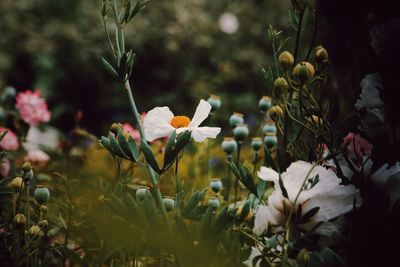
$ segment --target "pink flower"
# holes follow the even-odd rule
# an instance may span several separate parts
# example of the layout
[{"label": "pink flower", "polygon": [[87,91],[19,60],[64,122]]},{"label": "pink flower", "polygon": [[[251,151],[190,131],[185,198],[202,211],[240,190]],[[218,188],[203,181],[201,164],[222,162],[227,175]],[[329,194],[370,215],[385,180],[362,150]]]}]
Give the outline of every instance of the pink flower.
[{"label": "pink flower", "polygon": [[6,157],[5,157],[1,160],[0,165],[0,176],[5,177],[7,177],[9,175],[11,167],[9,159]]},{"label": "pink flower", "polygon": [[28,124],[34,126],[41,122],[47,122],[50,120],[51,114],[48,109],[47,105],[45,101],[41,96],[41,92],[37,90],[35,91],[28,90],[23,92],[18,93],[16,99],[16,103],[15,107],[19,110],[22,120]]},{"label": "pink flower", "polygon": [[138,130],[134,129],[132,125],[128,123],[125,123],[122,125],[123,129],[122,127],[123,132],[128,132],[132,137],[135,141],[138,146],[140,143],[141,138],[140,133]]},{"label": "pink flower", "polygon": [[366,139],[362,138],[359,134],[355,134],[350,132],[343,140],[343,144],[346,146],[349,159],[351,159],[355,161],[355,163],[360,164],[363,156],[370,156],[372,153],[373,145],[369,143]]},{"label": "pink flower", "polygon": [[35,149],[33,150],[29,150],[27,154],[24,159],[32,163],[44,164],[48,162],[50,159],[49,155],[48,155],[43,151],[39,149]]},{"label": "pink flower", "polygon": [[3,133],[4,131],[8,131],[6,135],[4,137],[0,142],[0,146],[3,150],[10,151],[14,151],[18,149],[19,148],[19,144],[18,139],[15,133],[9,129],[8,128],[0,127],[0,132]]}]

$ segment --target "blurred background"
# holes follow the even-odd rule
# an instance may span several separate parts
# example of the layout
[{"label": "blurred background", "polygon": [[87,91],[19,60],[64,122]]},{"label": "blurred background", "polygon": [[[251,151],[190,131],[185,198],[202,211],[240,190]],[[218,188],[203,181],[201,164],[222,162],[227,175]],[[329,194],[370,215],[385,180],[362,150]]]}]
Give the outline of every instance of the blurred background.
[{"label": "blurred background", "polygon": [[[126,29],[127,47],[131,47],[137,53],[132,82],[139,110],[143,112],[160,105],[169,105],[175,113],[191,115],[200,98],[207,98],[210,93],[222,96],[223,106],[216,119],[223,124],[232,111],[256,114],[258,99],[263,95],[268,95],[271,89],[264,79],[260,66],[273,65],[272,49],[266,33],[269,22],[282,32],[283,37],[292,36],[285,49],[293,51],[294,30],[288,25],[290,1],[274,0],[267,1],[257,0],[242,1],[238,0],[177,0],[171,1],[151,0],[144,11]],[[74,115],[78,110],[83,112],[82,126],[99,135],[107,130],[113,121],[132,121],[127,98],[123,89],[118,82],[111,77],[100,62],[100,57],[110,58],[110,53],[100,20],[101,0],[0,0],[0,91],[9,85],[20,91],[39,88],[47,100],[52,114],[51,124],[67,132],[74,127]],[[331,76],[325,95],[330,102],[334,121],[341,117],[342,128],[354,127],[354,104],[361,90],[360,80],[374,69],[376,61],[369,40],[371,27],[396,15],[388,5],[371,1],[340,1],[320,1],[317,37],[316,45],[323,44],[330,54]],[[313,18],[309,16],[305,18],[306,29],[303,34],[300,55],[304,57],[311,41]]]}]

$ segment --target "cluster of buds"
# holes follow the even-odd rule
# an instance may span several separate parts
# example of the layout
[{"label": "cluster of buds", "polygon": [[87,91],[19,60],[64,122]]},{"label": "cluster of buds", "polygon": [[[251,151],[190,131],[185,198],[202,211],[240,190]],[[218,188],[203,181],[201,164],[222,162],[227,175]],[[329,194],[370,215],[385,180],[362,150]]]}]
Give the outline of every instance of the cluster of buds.
[{"label": "cluster of buds", "polygon": [[278,140],[276,134],[277,136],[277,129],[276,124],[271,121],[270,121],[266,123],[263,128],[264,138],[264,143],[268,149],[271,149],[277,145]]},{"label": "cluster of buds", "polygon": [[208,199],[208,203],[207,203],[210,207],[214,209],[218,208],[220,203],[219,198],[219,194],[221,191],[223,187],[223,186],[222,182],[220,178],[212,178],[209,184],[211,190],[214,195]]}]

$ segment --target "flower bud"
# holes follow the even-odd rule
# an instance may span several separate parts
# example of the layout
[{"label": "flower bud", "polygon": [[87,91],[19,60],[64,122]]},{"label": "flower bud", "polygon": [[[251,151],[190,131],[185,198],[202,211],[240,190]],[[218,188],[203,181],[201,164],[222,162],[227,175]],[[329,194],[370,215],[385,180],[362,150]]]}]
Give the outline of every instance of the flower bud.
[{"label": "flower bud", "polygon": [[310,126],[322,126],[323,122],[322,118],[321,118],[316,115],[312,115],[312,116],[307,118],[307,124]]},{"label": "flower bud", "polygon": [[24,173],[23,178],[24,181],[27,182],[28,182],[33,179],[34,175],[34,173],[32,169]]},{"label": "flower bud", "polygon": [[300,250],[296,258],[297,263],[301,266],[307,266],[310,260],[310,255],[307,249],[304,248]]},{"label": "flower bud", "polygon": [[143,201],[145,196],[146,192],[149,191],[149,188],[145,186],[143,186],[139,188],[136,191],[136,201]]},{"label": "flower bud", "polygon": [[213,112],[217,110],[221,107],[221,102],[220,97],[215,95],[211,94],[209,98],[208,97],[207,101],[211,106],[211,112]]},{"label": "flower bud", "polygon": [[19,192],[21,188],[21,185],[23,190],[24,186],[23,179],[20,177],[15,177],[11,182],[10,184],[13,189],[17,192]]},{"label": "flower bud", "polygon": [[22,166],[21,168],[24,173],[28,172],[33,169],[31,163],[29,162],[25,162]]},{"label": "flower bud", "polygon": [[210,187],[213,191],[213,192],[217,194],[219,192],[220,192],[223,186],[222,182],[219,178],[215,178],[210,181]]},{"label": "flower bud", "polygon": [[280,106],[276,105],[272,106],[269,112],[269,115],[272,120],[276,122],[280,119],[279,118],[283,116],[284,115],[284,111],[283,110]]},{"label": "flower bud", "polygon": [[13,222],[15,226],[23,226],[25,225],[27,220],[24,214],[20,213],[18,213],[18,215],[17,213],[13,219]]},{"label": "flower bud", "polygon": [[237,149],[237,144],[235,140],[233,138],[229,137],[224,137],[224,139],[221,145],[224,152],[229,155],[233,154]]},{"label": "flower bud", "polygon": [[[249,211],[244,219],[245,221],[249,221],[251,220],[253,216],[253,213],[250,209]],[[243,209],[243,205],[239,207],[238,208],[236,212],[236,216],[239,217],[242,215]]]},{"label": "flower bud", "polygon": [[28,231],[28,234],[31,238],[39,236],[42,234],[41,228],[37,225],[34,225],[30,227]]},{"label": "flower bud", "polygon": [[313,77],[315,72],[314,67],[308,62],[301,62],[295,66],[292,73],[295,78],[302,83],[306,82],[307,81]]},{"label": "flower bud", "polygon": [[40,207],[40,211],[42,214],[46,214],[48,210],[48,207],[44,205],[41,205]]},{"label": "flower bud", "polygon": [[263,96],[259,101],[259,103],[258,104],[261,111],[267,111],[271,108],[272,104],[271,98],[268,96]]},{"label": "flower bud", "polygon": [[240,124],[242,125],[238,125],[234,128],[233,133],[234,137],[236,141],[241,143],[242,142],[246,139],[249,134],[249,130],[246,124]]},{"label": "flower bud", "polygon": [[48,222],[45,218],[44,220],[41,220],[38,225],[39,225],[39,226],[44,228],[48,226]]},{"label": "flower bud", "polygon": [[294,64],[294,59],[293,55],[289,52],[287,51],[283,51],[279,56],[278,61],[279,59],[279,63],[284,70],[289,70],[291,69],[293,64]]},{"label": "flower bud", "polygon": [[34,193],[34,197],[36,201],[40,204],[46,204],[50,197],[50,192],[48,188],[39,186],[35,189]]},{"label": "flower bud", "polygon": [[175,201],[173,197],[171,197],[167,196],[163,198],[163,202],[165,207],[168,212],[172,211],[173,210],[175,205]]},{"label": "flower bud", "polygon": [[218,197],[211,197],[208,201],[208,206],[209,206],[215,209],[218,208],[219,204],[220,204],[219,201]]},{"label": "flower bud", "polygon": [[229,121],[229,123],[231,127],[235,127],[239,124],[243,124],[244,123],[243,114],[236,112],[232,112],[234,113],[230,116]]},{"label": "flower bud", "polygon": [[100,204],[104,204],[105,202],[105,196],[102,194],[101,194],[97,197],[97,200]]},{"label": "flower bud", "polygon": [[263,126],[263,133],[266,135],[276,135],[277,132],[277,128],[274,123],[268,123]]},{"label": "flower bud", "polygon": [[270,149],[271,149],[275,146],[277,145],[278,140],[276,136],[274,135],[266,135],[264,138],[264,144]]},{"label": "flower bud", "polygon": [[317,62],[322,62],[328,60],[328,53],[326,49],[322,46],[317,46],[315,49],[315,58]]},{"label": "flower bud", "polygon": [[276,79],[274,83],[274,88],[277,90],[283,91],[288,89],[289,87],[289,85],[285,79],[281,77],[280,77]]},{"label": "flower bud", "polygon": [[251,146],[254,151],[256,151],[260,150],[263,145],[261,137],[256,137],[252,138]]},{"label": "flower bud", "polygon": [[123,128],[121,123],[113,123],[110,128],[110,132],[115,133],[117,133],[117,130],[118,128],[121,129]]}]

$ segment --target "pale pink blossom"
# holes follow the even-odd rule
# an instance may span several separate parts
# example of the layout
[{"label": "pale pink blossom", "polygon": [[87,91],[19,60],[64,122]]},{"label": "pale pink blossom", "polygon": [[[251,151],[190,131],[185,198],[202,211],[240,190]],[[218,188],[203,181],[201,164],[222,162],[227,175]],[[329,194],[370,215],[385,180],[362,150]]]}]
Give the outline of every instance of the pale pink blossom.
[{"label": "pale pink blossom", "polygon": [[351,132],[343,139],[343,143],[346,147],[348,155],[348,158],[354,161],[356,162],[354,163],[360,164],[363,157],[364,156],[370,156],[372,153],[373,145],[363,138],[358,134],[352,133]]},{"label": "pale pink blossom", "polygon": [[47,154],[43,151],[39,149],[33,149],[35,150],[30,150],[26,153],[28,154],[24,157],[25,161],[30,161],[28,162],[42,164],[47,163],[50,159],[49,155]]},{"label": "pale pink blossom", "polygon": [[37,89],[36,91],[26,90],[28,91],[21,92],[17,95],[16,99],[16,103],[15,107],[19,110],[22,120],[28,124],[34,126],[41,122],[47,122],[50,120],[51,114],[44,99],[41,97],[41,93]]},{"label": "pale pink blossom", "polygon": [[18,149],[19,148],[19,144],[18,139],[15,133],[9,129],[4,127],[0,127],[0,132],[2,133],[6,131],[8,132],[0,142],[0,148],[7,151],[14,151]]}]

